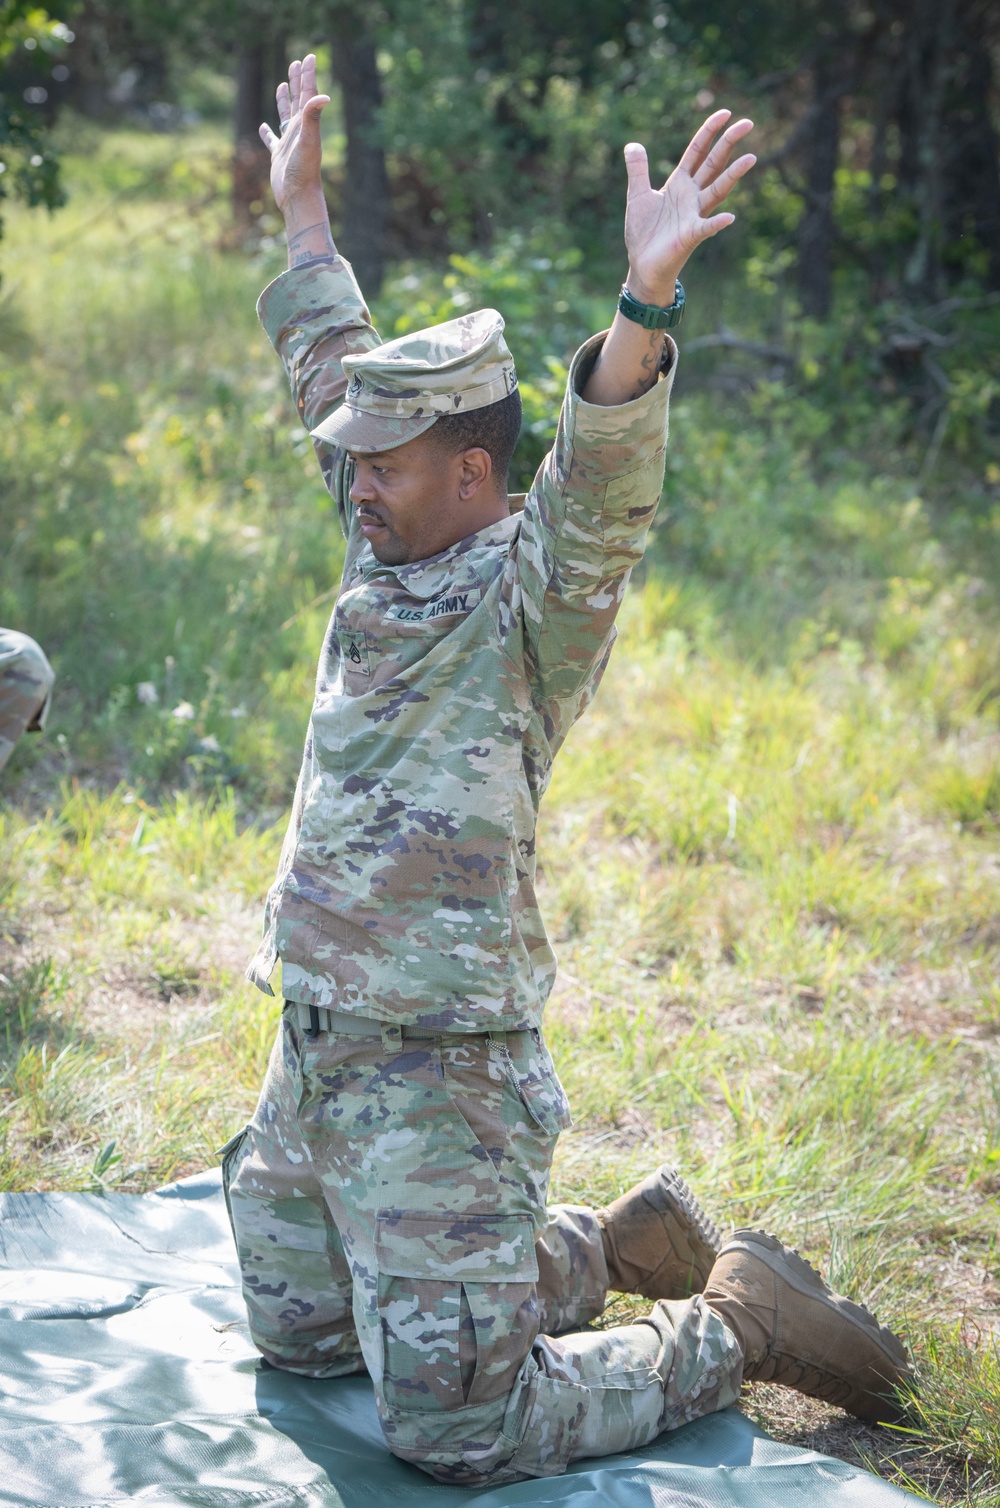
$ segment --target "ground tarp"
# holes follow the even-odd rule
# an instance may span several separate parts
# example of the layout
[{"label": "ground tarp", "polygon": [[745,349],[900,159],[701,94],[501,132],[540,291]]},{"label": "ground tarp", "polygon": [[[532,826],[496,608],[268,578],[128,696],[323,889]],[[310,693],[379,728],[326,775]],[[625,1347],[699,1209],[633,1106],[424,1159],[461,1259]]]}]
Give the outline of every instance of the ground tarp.
[{"label": "ground tarp", "polygon": [[379,1504],[515,1508],[555,1504],[586,1508],[761,1508],[774,1503],[786,1508],[883,1508],[914,1499],[856,1467],[771,1441],[735,1410],[695,1422],[638,1453],[579,1463],[566,1476],[481,1492],[444,1487],[392,1457],[383,1446],[368,1380],[308,1381],[262,1367],[248,1339],[218,1175],[206,1174],[146,1196],[66,1194],[0,1196],[0,1503],[49,1508],[97,1508],[129,1501],[170,1508],[367,1508]]}]

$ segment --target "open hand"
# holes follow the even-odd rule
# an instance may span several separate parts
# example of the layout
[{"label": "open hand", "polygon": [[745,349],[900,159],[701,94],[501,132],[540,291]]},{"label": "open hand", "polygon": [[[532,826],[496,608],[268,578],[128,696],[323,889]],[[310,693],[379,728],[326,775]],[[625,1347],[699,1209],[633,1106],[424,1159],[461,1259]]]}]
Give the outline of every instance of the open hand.
[{"label": "open hand", "polygon": [[260,135],[271,154],[270,182],[277,206],[283,213],[297,196],[321,192],[320,168],[321,158],[320,116],[330,97],[316,92],[316,57],[310,53],[301,62],[295,61],[290,64],[288,82],[279,85],[276,95],[281,132],[277,137],[267,124],[260,125]]},{"label": "open hand", "polygon": [[628,180],[624,238],[629,257],[628,290],[640,301],[668,306],[674,301],[674,283],[681,269],[697,246],[735,221],[732,212],[714,213],[757,160],[753,154],[745,154],[729,165],[733,148],[754,126],[748,118],[732,123],[713,141],[731,114],[726,109],[714,112],[697,131],[672,174],[658,191],[651,186],[645,147],[631,142],[624,148]]}]

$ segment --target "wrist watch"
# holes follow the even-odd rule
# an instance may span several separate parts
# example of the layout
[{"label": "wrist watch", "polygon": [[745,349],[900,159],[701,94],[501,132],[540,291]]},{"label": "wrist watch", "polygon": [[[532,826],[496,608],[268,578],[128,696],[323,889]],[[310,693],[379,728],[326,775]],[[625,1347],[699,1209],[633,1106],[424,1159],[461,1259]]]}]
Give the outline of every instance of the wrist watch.
[{"label": "wrist watch", "polygon": [[623,316],[649,330],[664,329],[679,325],[683,316],[686,301],[684,287],[678,279],[675,283],[675,298],[673,303],[666,307],[641,303],[628,290],[626,285],[622,286],[618,302],[618,309]]}]

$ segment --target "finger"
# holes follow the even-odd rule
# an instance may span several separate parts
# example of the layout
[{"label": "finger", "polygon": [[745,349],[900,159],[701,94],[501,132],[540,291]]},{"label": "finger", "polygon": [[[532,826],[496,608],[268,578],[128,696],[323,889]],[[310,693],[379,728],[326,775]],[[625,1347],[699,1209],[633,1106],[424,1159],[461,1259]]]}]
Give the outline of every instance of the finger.
[{"label": "finger", "polygon": [[755,164],[758,158],[753,154],[745,154],[732,164],[699,194],[699,209],[702,214],[710,213],[722,203],[739,181]]},{"label": "finger", "polygon": [[259,134],[264,144],[272,155],[279,144],[280,140],[266,123],[260,125],[259,130]]},{"label": "finger", "polygon": [[314,54],[308,54],[302,61],[302,69],[300,79],[300,106],[302,106],[316,94],[316,58]]},{"label": "finger", "polygon": [[320,117],[323,109],[331,97],[324,95],[313,95],[311,99],[307,100],[302,111],[302,129],[304,135],[307,131],[318,130]]},{"label": "finger", "polygon": [[628,196],[650,191],[650,185],[647,152],[642,143],[630,142],[624,148],[625,163],[628,176]]},{"label": "finger", "polygon": [[300,61],[293,61],[289,68],[289,86],[290,102],[292,113],[298,112],[299,102],[302,66]]},{"label": "finger", "polygon": [[736,216],[730,212],[724,212],[702,221],[700,226],[699,237],[701,241],[711,238],[735,222]]},{"label": "finger", "polygon": [[701,167],[692,175],[696,184],[701,188],[705,188],[714,181],[725,167],[735,146],[743,138],[753,129],[753,122],[744,118],[731,125],[715,143]]},{"label": "finger", "polygon": [[721,109],[709,116],[693,137],[681,158],[678,165],[679,169],[693,176],[709,154],[715,136],[732,114],[728,109]]},{"label": "finger", "polygon": [[291,110],[288,82],[281,82],[276,91],[276,98],[279,120],[284,127],[290,118]]}]

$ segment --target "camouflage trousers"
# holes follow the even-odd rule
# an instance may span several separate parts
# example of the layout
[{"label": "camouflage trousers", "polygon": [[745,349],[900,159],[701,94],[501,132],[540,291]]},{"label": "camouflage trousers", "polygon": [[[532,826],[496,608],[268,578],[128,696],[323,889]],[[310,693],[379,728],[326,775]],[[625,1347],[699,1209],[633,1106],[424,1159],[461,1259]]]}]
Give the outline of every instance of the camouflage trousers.
[{"label": "camouflage trousers", "polygon": [[39,730],[43,727],[48,708],[48,700],[54,681],[54,675],[45,654],[33,639],[16,631],[0,628],[0,771],[6,764],[16,743],[25,731]]},{"label": "camouflage trousers", "polygon": [[389,1449],[446,1483],[490,1485],[561,1473],[571,1460],[635,1448],[669,1429],[736,1401],[743,1360],[733,1335],[700,1298],[656,1304],[641,1322],[601,1331],[566,1333],[601,1314],[609,1281],[595,1213],[580,1206],[545,1206],[549,1171],[558,1131],[568,1120],[565,1097],[539,1035],[401,1037],[398,1026],[366,1038],[305,1033],[287,1005],[259,1103],[250,1125],[224,1149],[223,1172],[253,1339],[268,1362],[299,1374],[328,1378],[368,1370],[374,1382],[380,1419]]}]

